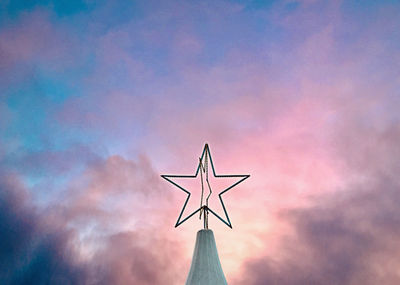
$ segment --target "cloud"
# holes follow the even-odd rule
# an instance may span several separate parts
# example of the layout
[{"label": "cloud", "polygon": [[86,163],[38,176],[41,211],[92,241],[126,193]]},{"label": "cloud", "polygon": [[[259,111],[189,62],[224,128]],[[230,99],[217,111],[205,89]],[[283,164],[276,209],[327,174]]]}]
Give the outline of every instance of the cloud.
[{"label": "cloud", "polygon": [[[399,170],[400,153],[396,149],[395,143],[400,137],[400,127],[398,124],[381,131],[368,129],[369,140],[363,142],[356,130],[352,143],[348,140],[344,151],[347,155],[349,176],[354,178],[347,181],[346,187],[328,195],[324,195],[312,201],[311,206],[280,211],[280,218],[292,227],[293,233],[288,235],[283,239],[279,256],[269,256],[268,253],[257,258],[251,258],[246,262],[241,276],[246,276],[237,284],[327,284],[396,284],[400,281],[400,274],[396,271],[400,264],[400,258],[396,253],[400,247],[400,211],[398,205],[400,198],[399,184],[397,174]],[[362,161],[355,163],[361,157]],[[265,250],[268,252],[268,245]]]},{"label": "cloud", "polygon": [[83,168],[100,159],[98,155],[86,145],[75,144],[64,150],[45,150],[34,152],[26,152],[20,151],[13,155],[5,156],[3,159],[2,163],[7,165],[9,169],[13,169],[18,170],[18,173],[36,176],[41,176],[44,172],[47,175],[64,175],[77,170]]},{"label": "cloud", "polygon": [[44,208],[34,207],[28,193],[15,176],[5,172],[1,177],[0,206],[0,233],[2,237],[2,244],[0,248],[0,279],[7,284],[24,284],[34,282],[38,284],[135,284],[173,284],[182,279],[182,248],[178,238],[173,239],[166,228],[173,228],[164,221],[169,212],[168,193],[160,192],[159,179],[144,156],[137,163],[116,156],[103,160],[99,160],[88,167],[76,184],[71,183],[75,188],[70,190],[66,199],[61,199]]},{"label": "cloud", "polygon": [[67,66],[72,58],[70,53],[73,49],[75,41],[73,36],[65,29],[52,23],[50,18],[51,14],[47,11],[42,9],[38,9],[28,13],[23,13],[18,17],[18,21],[13,22],[4,27],[0,31],[0,72],[6,74],[10,73],[10,69],[17,66],[22,67],[38,62],[45,63],[50,63],[53,67],[58,65]]},{"label": "cloud", "polygon": [[10,177],[2,174],[0,178],[0,234],[2,238],[0,249],[0,278],[4,284],[26,284],[34,282],[37,284],[45,284],[49,283],[60,284],[81,284],[85,282],[86,278],[86,272],[85,268],[76,258],[75,252],[75,247],[73,243],[73,233],[65,229],[53,228],[47,228],[43,219],[37,211],[30,204],[26,193],[15,177]]},{"label": "cloud", "polygon": [[96,272],[101,271],[101,279],[99,284],[141,284],[145,285],[160,284],[178,284],[180,279],[182,284],[183,283],[180,265],[181,252],[177,242],[163,238],[163,234],[158,231],[149,232],[143,231],[137,232],[128,232],[120,233],[110,236],[107,241],[106,248],[96,253],[92,265],[97,268]]},{"label": "cloud", "polygon": [[[52,212],[57,220],[64,220],[67,225],[80,233],[79,238],[82,243],[84,255],[90,264],[90,279],[101,284],[159,284],[163,282],[167,284],[173,284],[182,278],[181,270],[183,257],[182,246],[179,242],[179,237],[171,234],[173,220],[169,225],[165,220],[174,209],[174,196],[163,188],[158,174],[154,170],[146,156],[142,155],[136,161],[128,160],[120,156],[111,156],[88,167],[72,184],[67,196],[56,211]],[[171,260],[177,260],[171,264]]]}]

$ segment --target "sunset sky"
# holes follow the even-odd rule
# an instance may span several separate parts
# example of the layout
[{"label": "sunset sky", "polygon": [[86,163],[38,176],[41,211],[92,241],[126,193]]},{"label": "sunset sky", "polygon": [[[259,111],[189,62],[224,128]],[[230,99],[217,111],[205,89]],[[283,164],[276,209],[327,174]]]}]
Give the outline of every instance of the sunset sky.
[{"label": "sunset sky", "polygon": [[[187,195],[161,178],[161,174],[194,174],[205,143],[209,144],[217,174],[251,174],[249,178],[224,196],[233,230],[210,215],[210,227],[214,232],[223,269],[229,285],[372,284],[400,285],[400,1],[245,1],[181,1],[7,0],[0,2],[0,279],[2,284],[113,284],[166,285],[183,284],[189,270],[196,233],[203,225],[197,216],[178,227],[173,228]],[[200,181],[193,178],[187,185],[193,193],[193,205],[197,205]],[[233,181],[212,179],[217,194]],[[218,212],[218,195],[210,196]]]}]

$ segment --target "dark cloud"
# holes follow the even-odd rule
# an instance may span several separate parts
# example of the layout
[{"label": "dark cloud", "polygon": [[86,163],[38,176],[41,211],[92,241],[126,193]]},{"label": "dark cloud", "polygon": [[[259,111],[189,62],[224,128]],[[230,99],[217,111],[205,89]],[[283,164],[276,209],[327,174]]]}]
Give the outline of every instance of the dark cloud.
[{"label": "dark cloud", "polygon": [[384,191],[372,191],[361,192],[341,198],[331,197],[334,201],[318,203],[321,205],[309,209],[295,210],[286,214],[286,218],[290,220],[296,231],[296,237],[292,237],[285,241],[286,247],[284,251],[289,256],[281,262],[275,262],[267,256],[247,262],[245,276],[249,276],[244,284],[398,284],[400,280],[400,274],[396,271],[400,264],[400,257],[396,253],[400,248],[400,210],[397,205],[400,200],[400,192],[397,185],[387,185]]},{"label": "dark cloud", "polygon": [[16,179],[2,175],[0,178],[0,234],[1,238],[0,249],[0,279],[3,284],[84,284],[86,279],[85,267],[79,263],[76,259],[71,241],[71,233],[63,229],[47,228],[35,209],[29,205],[26,193]]},{"label": "dark cloud", "polygon": [[[169,236],[163,225],[154,224],[155,218],[166,213],[163,209],[157,211],[149,218],[149,222],[128,230],[120,228],[131,214],[141,221],[148,212],[162,204],[157,198],[158,181],[149,161],[143,156],[137,162],[127,160],[117,155],[92,164],[82,173],[81,183],[77,182],[76,189],[71,189],[67,199],[46,208],[34,207],[29,193],[19,181],[17,176],[4,172],[0,177],[0,276],[1,284],[162,284],[173,284],[182,279],[181,272],[181,245]],[[102,206],[110,200],[118,206],[122,202],[132,203],[132,211],[126,214],[126,208],[116,207],[111,212],[103,211]],[[89,241],[83,237],[82,232],[91,230]],[[154,205],[148,206],[148,199],[156,200]],[[86,206],[90,210],[86,211],[78,210]],[[112,201],[113,196],[120,197]],[[141,201],[141,206],[136,202]]]}]

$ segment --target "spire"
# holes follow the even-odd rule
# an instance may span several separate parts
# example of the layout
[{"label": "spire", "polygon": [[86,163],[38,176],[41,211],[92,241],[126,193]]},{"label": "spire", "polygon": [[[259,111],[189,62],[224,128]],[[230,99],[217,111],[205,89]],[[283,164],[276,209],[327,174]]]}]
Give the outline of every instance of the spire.
[{"label": "spire", "polygon": [[[197,213],[199,213],[199,218],[204,220],[204,229],[197,232],[196,242],[189,274],[187,278],[186,285],[226,285],[227,283],[221,266],[213,233],[208,227],[208,223],[209,213],[211,213],[227,226],[232,228],[230,220],[222,198],[222,195],[251,176],[249,175],[217,175],[215,169],[208,144],[205,144],[203,151],[199,159],[199,162],[194,175],[162,175],[160,176],[187,194],[187,196],[175,226],[177,227],[189,219]],[[200,173],[201,187],[201,198],[199,208],[189,214],[185,217],[183,217],[185,210],[191,195],[190,192],[175,182],[174,179],[179,178],[183,178],[194,179],[198,177]],[[222,217],[209,207],[209,198],[213,192],[209,180],[209,163],[211,167],[212,175],[216,178],[235,178],[238,180],[225,189],[218,193],[218,197],[222,207],[225,218]],[[208,189],[208,194],[204,191]]]},{"label": "spire", "polygon": [[224,275],[220,262],[214,237],[212,230],[204,229],[197,232],[196,242],[191,265],[189,273],[186,281],[186,285],[228,285]]}]

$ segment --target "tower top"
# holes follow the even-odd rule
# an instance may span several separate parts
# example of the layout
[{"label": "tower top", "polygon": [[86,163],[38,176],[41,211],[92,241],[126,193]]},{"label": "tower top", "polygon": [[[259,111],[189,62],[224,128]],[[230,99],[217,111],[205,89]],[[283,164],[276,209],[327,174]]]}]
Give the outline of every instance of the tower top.
[{"label": "tower top", "polygon": [[196,242],[191,265],[190,269],[185,285],[226,285],[227,283],[220,262],[214,237],[212,230],[204,230],[204,229],[197,232]]}]

